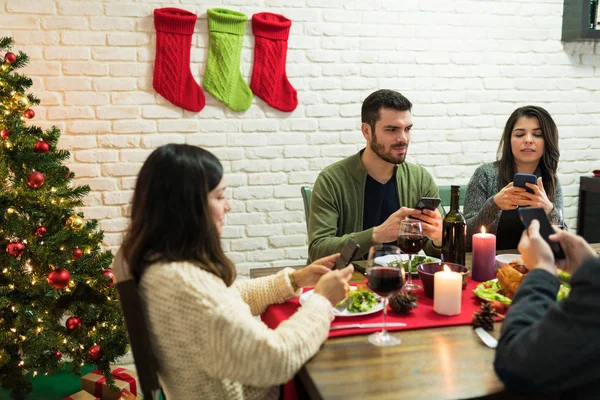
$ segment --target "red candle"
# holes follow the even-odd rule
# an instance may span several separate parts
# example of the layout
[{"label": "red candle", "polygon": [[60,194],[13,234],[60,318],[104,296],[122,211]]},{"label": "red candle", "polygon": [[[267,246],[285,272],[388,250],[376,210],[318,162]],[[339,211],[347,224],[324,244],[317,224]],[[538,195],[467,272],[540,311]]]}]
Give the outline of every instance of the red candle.
[{"label": "red candle", "polygon": [[481,282],[496,278],[495,262],[496,246],[496,236],[492,234],[486,233],[485,229],[482,225],[481,233],[474,234],[472,238],[472,276],[473,280]]}]

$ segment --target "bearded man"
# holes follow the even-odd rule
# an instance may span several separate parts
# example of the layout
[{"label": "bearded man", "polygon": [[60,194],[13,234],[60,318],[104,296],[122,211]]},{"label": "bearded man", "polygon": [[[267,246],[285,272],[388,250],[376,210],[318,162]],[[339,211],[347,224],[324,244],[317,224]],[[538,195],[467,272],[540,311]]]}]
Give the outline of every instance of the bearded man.
[{"label": "bearded man", "polygon": [[410,141],[413,124],[411,116],[412,103],[399,92],[383,89],[370,94],[363,102],[361,113],[362,122],[361,130],[366,142],[366,147],[356,154],[328,166],[319,174],[312,191],[308,228],[309,242],[309,259],[314,260],[341,251],[348,238],[353,238],[361,247],[355,258],[363,258],[372,245],[397,242],[400,223],[404,218],[413,217],[421,219],[423,232],[427,239],[424,248],[427,255],[440,256],[442,241],[442,226],[441,207],[434,211],[413,209],[421,197],[439,197],[439,190],[429,173],[422,167],[405,161]]}]

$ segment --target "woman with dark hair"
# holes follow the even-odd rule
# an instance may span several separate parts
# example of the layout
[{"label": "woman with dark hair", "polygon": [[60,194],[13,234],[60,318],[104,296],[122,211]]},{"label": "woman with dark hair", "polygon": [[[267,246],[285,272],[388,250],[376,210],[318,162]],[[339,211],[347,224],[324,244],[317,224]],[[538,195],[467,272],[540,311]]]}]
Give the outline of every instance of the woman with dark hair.
[{"label": "woman with dark hair", "polygon": [[[223,252],[220,241],[225,215],[232,208],[224,193],[226,188],[221,164],[215,156],[202,148],[181,144],[168,144],[157,149],[148,157],[139,174],[134,192],[130,225],[122,246],[115,259],[114,269],[117,282],[132,277],[137,282],[151,341],[158,366],[158,375],[167,399],[278,399],[278,385],[292,378],[302,365],[312,357],[327,338],[332,317],[332,307],[346,296],[353,266],[330,272],[339,255],[323,258],[300,270],[287,268],[272,276],[237,282],[235,267]],[[310,297],[295,315],[273,331],[255,317],[264,311],[268,305],[282,302],[299,295],[304,286],[314,286],[315,295]]]},{"label": "woman with dark hair", "polygon": [[[550,217],[556,219],[562,215],[563,200],[562,191],[557,175],[557,168],[559,159],[558,138],[558,129],[550,114],[543,108],[536,106],[525,106],[515,110],[507,120],[498,150],[498,161],[478,167],[468,185],[464,205],[464,212],[467,223],[467,236],[470,244],[472,234],[478,232],[481,226],[485,226],[488,232],[496,233],[502,210],[513,210],[521,206],[542,207]],[[537,184],[526,183],[526,186],[534,192],[529,194],[526,189],[514,186],[512,181],[515,173],[536,174]]]}]

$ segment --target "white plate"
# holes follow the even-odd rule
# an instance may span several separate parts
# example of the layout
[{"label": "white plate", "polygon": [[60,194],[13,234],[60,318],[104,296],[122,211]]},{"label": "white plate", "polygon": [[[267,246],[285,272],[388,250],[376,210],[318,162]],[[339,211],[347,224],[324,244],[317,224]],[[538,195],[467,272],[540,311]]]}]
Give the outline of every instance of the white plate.
[{"label": "white plate", "polygon": [[[370,311],[362,312],[351,312],[347,309],[340,311],[333,307],[333,312],[334,316],[339,317],[349,317],[365,315],[372,314],[382,310],[383,308],[383,300],[376,295],[379,300],[378,304],[373,307]],[[313,293],[313,290],[308,290],[310,291],[305,292],[300,296],[299,301],[301,305],[308,300]],[[351,287],[351,290],[356,290],[356,287]]]},{"label": "white plate", "polygon": [[[375,264],[382,265],[386,265],[390,262],[395,261],[399,261],[404,262],[409,260],[409,254],[390,254],[385,256],[377,257],[374,260]],[[439,262],[442,261],[438,258],[428,256],[425,254],[418,254],[414,256],[423,256],[432,260],[434,260],[429,262]],[[416,269],[412,274],[415,275],[417,274]]]},{"label": "white plate", "polygon": [[495,257],[496,261],[497,267],[501,269],[504,265],[509,264],[511,261],[516,260],[521,260],[522,255],[518,254],[500,254]]}]

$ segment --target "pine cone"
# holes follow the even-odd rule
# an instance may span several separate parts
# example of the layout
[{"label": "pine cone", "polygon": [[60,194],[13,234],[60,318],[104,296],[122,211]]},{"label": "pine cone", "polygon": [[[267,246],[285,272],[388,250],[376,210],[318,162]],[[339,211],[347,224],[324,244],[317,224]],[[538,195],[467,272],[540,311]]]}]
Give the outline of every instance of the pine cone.
[{"label": "pine cone", "polygon": [[487,302],[481,305],[481,311],[475,312],[473,317],[472,324],[474,328],[481,327],[487,331],[492,331],[495,318],[497,314],[494,310],[491,303]]},{"label": "pine cone", "polygon": [[406,314],[418,305],[416,296],[405,292],[397,292],[389,301],[390,306],[393,311],[398,314]]}]

